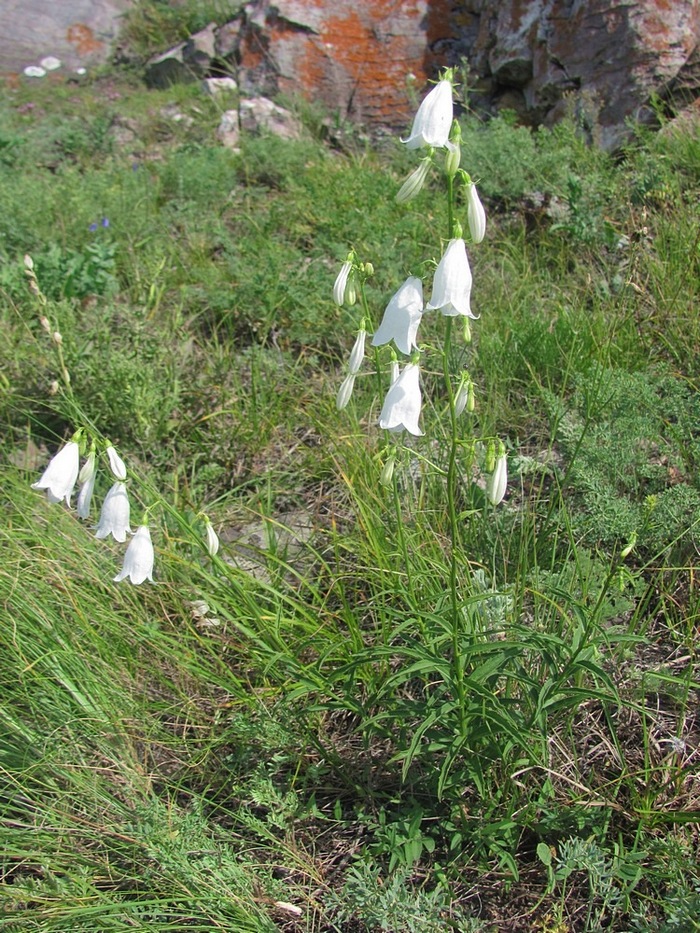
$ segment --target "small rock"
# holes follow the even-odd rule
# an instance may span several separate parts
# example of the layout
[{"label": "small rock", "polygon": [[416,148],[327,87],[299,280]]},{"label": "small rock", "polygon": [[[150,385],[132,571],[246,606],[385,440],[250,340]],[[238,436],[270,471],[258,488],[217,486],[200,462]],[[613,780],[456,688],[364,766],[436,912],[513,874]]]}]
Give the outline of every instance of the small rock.
[{"label": "small rock", "polygon": [[56,70],[60,68],[62,64],[61,60],[53,56],[47,56],[42,58],[39,65],[47,71],[51,71]]},{"label": "small rock", "polygon": [[216,78],[206,78],[202,83],[203,90],[209,95],[214,98],[236,91],[238,86],[236,81],[230,77],[220,77]]},{"label": "small rock", "polygon": [[258,134],[264,132],[286,139],[298,139],[301,135],[301,125],[294,115],[265,97],[257,97],[240,101],[240,127],[245,131]]}]

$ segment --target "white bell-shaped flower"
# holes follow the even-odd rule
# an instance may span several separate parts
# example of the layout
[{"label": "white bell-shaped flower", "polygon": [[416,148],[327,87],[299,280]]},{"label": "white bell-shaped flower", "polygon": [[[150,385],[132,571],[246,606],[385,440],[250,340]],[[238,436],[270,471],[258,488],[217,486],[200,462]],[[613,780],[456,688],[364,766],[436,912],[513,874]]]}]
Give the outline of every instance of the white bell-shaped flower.
[{"label": "white bell-shaped flower", "polygon": [[379,419],[379,426],[383,429],[395,432],[406,430],[415,436],[423,435],[418,423],[420,415],[422,401],[419,380],[419,366],[414,363],[408,363],[388,390]]},{"label": "white bell-shaped flower", "polygon": [[505,454],[501,454],[496,461],[494,470],[489,475],[486,482],[486,494],[489,501],[493,505],[498,505],[504,497],[506,491],[508,478],[507,471],[507,458]]},{"label": "white bell-shaped flower", "polygon": [[438,265],[434,276],[432,294],[426,309],[436,309],[446,316],[462,315],[475,318],[470,309],[470,297],[472,278],[464,240],[459,237],[450,241]]},{"label": "white bell-shaped flower", "polygon": [[33,489],[46,490],[48,499],[52,504],[64,500],[70,507],[70,499],[79,475],[79,444],[74,441],[70,441],[61,448],[52,459],[39,480],[31,485]]},{"label": "white bell-shaped flower", "polygon": [[126,552],[122,569],[118,575],[113,578],[115,582],[120,582],[128,577],[133,585],[139,585],[147,579],[153,583],[154,551],[148,526],[143,524],[137,530],[129,544]]},{"label": "white bell-shaped flower", "polygon": [[397,348],[403,353],[408,355],[417,347],[416,338],[423,311],[423,289],[421,280],[416,277],[409,277],[393,296],[386,307],[382,321],[372,340],[372,346],[379,346],[388,343],[393,340]]},{"label": "white bell-shaped flower", "polygon": [[430,92],[422,102],[415,116],[409,138],[403,141],[410,150],[424,146],[436,148],[444,148],[448,141],[453,119],[453,109],[452,86],[451,82],[447,80],[441,80]]},{"label": "white bell-shaped flower", "polygon": [[95,534],[96,538],[106,538],[111,534],[117,542],[122,542],[126,541],[126,534],[131,532],[129,523],[130,517],[130,508],[126,486],[123,482],[116,482],[110,489],[103,503],[97,528]]},{"label": "white bell-shaped flower", "polygon": [[481,243],[485,236],[486,222],[486,217],[484,208],[478,194],[475,183],[471,182],[468,186],[467,197],[467,210],[468,224],[472,241],[475,243]]}]

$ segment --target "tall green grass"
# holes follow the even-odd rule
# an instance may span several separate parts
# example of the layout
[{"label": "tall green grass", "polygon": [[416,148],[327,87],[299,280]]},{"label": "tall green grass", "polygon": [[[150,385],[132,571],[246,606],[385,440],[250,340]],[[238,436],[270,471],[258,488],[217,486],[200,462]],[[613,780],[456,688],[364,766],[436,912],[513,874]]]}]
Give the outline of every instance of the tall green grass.
[{"label": "tall green grass", "polygon": [[[532,929],[673,930],[694,922],[698,804],[696,758],[698,453],[696,328],[698,147],[686,134],[639,135],[617,162],[582,143],[573,124],[535,134],[502,120],[463,123],[465,160],[486,194],[490,235],[474,257],[474,349],[469,368],[478,390],[475,432],[509,437],[510,491],[499,511],[489,507],[468,455],[459,460],[458,629],[447,625],[451,568],[442,478],[448,464],[438,374],[426,373],[425,441],[401,455],[396,495],[378,483],[385,443],[375,425],[381,403],[373,376],[359,376],[351,406],[338,414],[333,402],[358,319],[329,300],[335,273],[351,246],[376,268],[367,293],[378,318],[396,286],[434,251],[425,227],[445,220],[434,187],[404,208],[392,201],[408,166],[404,152],[361,148],[341,156],[310,136],[303,141],[247,140],[238,156],[218,149],[207,136],[214,115],[205,103],[190,130],[173,127],[158,142],[158,160],[132,159],[97,133],[106,107],[97,86],[82,88],[95,126],[80,138],[24,158],[69,100],[36,97],[47,116],[26,120],[27,90],[4,100],[0,291],[3,481],[0,760],[4,929],[281,929],[293,921],[280,901],[302,908],[298,929],[484,929],[507,922],[517,897]],[[149,507],[157,558],[155,586],[111,583],[124,555],[30,487],[54,450],[76,427],[76,411],[119,448],[131,468],[133,501]],[[57,364],[22,269],[30,252],[72,378],[73,404],[52,389]],[[145,128],[156,97],[122,84],[123,108]],[[222,552],[211,561],[202,545],[201,509],[222,533]],[[197,116],[191,89],[178,102]],[[455,645],[464,679],[455,683]]]}]

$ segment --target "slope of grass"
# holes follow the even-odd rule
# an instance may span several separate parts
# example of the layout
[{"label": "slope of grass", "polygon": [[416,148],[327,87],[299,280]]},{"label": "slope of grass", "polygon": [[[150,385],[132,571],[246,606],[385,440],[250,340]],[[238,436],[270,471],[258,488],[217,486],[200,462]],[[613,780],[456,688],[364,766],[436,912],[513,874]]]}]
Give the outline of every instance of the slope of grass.
[{"label": "slope of grass", "polygon": [[[375,269],[366,287],[374,328],[397,285],[438,259],[446,213],[435,177],[408,206],[392,200],[412,162],[397,146],[337,153],[310,134],[299,142],[249,138],[236,155],[215,144],[216,106],[192,88],[147,93],[130,78],[113,74],[77,87],[26,85],[5,95],[0,111],[0,273],[2,492],[0,785],[3,928],[69,931],[104,929],[368,930],[668,930],[692,928],[697,907],[697,712],[698,376],[697,351],[699,146],[687,133],[640,134],[618,161],[586,147],[571,124],[533,134],[502,118],[489,124],[464,120],[463,162],[480,182],[490,216],[487,240],[473,250],[473,344],[453,352],[454,371],[467,367],[478,394],[457,463],[459,523],[453,561],[443,479],[451,468],[441,373],[424,369],[424,438],[397,452],[376,427],[382,389],[367,363],[347,411],[337,412],[333,400],[363,311],[332,304],[333,279],[351,247]],[[133,527],[148,517],[156,550],[155,585],[113,584],[125,547],[94,540],[94,526],[30,487],[60,444],[78,428],[116,444],[128,465]],[[488,452],[466,442],[477,434],[507,438],[510,480],[505,504],[489,507],[479,468]],[[204,512],[221,534],[222,550],[212,559],[204,548]],[[441,322],[426,315],[420,339],[438,345]],[[379,483],[381,468],[395,452],[394,489]],[[31,256],[40,293],[30,291],[23,255]],[[114,480],[100,467],[96,500]],[[134,137],[126,145],[113,128],[126,121]],[[171,103],[193,121],[172,120]],[[459,593],[456,625],[449,592]]]}]

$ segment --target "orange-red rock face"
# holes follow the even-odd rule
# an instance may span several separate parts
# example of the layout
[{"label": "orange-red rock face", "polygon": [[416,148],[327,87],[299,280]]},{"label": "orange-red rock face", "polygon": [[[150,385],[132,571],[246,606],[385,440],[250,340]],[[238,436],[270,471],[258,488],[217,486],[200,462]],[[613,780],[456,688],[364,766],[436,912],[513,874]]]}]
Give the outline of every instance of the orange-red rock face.
[{"label": "orange-red rock face", "polygon": [[249,4],[239,52],[242,85],[254,84],[271,66],[276,75],[277,89],[283,92],[300,92],[311,100],[320,100],[331,113],[368,123],[402,127],[409,120],[414,107],[409,90],[411,84],[420,91],[429,77],[434,77],[440,65],[446,63],[445,57],[431,50],[449,28],[449,0],[374,0],[370,3],[358,0],[278,0],[273,7],[263,2]]}]

